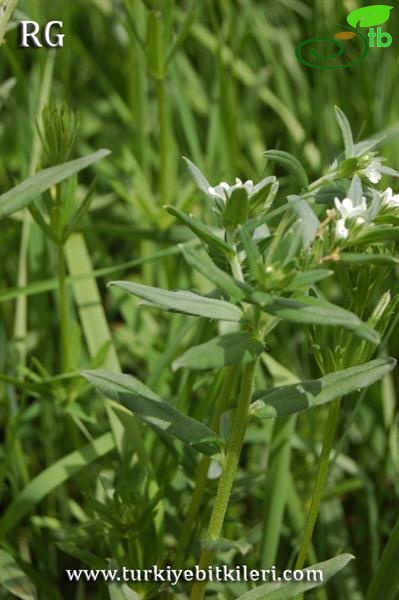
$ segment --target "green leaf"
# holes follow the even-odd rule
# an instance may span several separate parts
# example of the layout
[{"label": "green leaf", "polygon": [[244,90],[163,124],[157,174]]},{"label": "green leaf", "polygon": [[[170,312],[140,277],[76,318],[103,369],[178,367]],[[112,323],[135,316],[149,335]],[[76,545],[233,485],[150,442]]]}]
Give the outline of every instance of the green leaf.
[{"label": "green leaf", "polygon": [[353,202],[354,206],[358,206],[361,205],[363,196],[363,190],[361,180],[358,175],[354,175],[347,193],[347,195]]},{"label": "green leaf", "polygon": [[247,267],[254,281],[263,280],[264,276],[264,267],[261,260],[261,256],[258,247],[256,243],[245,228],[241,228],[240,232],[240,236],[245,252]]},{"label": "green leaf", "polygon": [[339,257],[340,261],[345,263],[356,264],[360,265],[367,264],[385,266],[394,266],[399,264],[399,259],[393,256],[382,254],[370,254],[352,253],[340,252]]},{"label": "green leaf", "polygon": [[170,291],[126,281],[114,281],[108,285],[114,285],[150,303],[154,304],[159,308],[165,310],[170,310],[196,316],[214,319],[237,322],[242,318],[243,314],[240,308],[224,301],[205,297],[195,293],[187,291]]},{"label": "green leaf", "polygon": [[304,248],[308,248],[312,243],[316,237],[317,232],[320,226],[320,221],[306,200],[300,198],[300,196],[290,195],[287,199],[300,220]]},{"label": "green leaf", "polygon": [[251,415],[261,419],[277,418],[299,412],[328,403],[336,399],[341,398],[352,392],[358,391],[380,380],[395,367],[396,361],[390,357],[371,361],[358,366],[334,372],[319,379],[307,381],[292,385],[283,386],[275,389],[255,392],[254,397],[255,401],[251,406]]},{"label": "green leaf", "polygon": [[251,362],[264,351],[264,346],[261,341],[255,338],[248,332],[236,332],[213,338],[207,342],[191,348],[176,360],[174,362],[172,366],[174,371],[183,367],[191,369],[215,369],[233,365],[238,365]]},{"label": "green leaf", "polygon": [[354,153],[354,145],[352,132],[350,124],[346,116],[342,110],[337,106],[335,106],[335,112],[337,121],[341,131],[344,143],[345,151],[345,158],[349,158],[353,157]]},{"label": "green leaf", "polygon": [[310,570],[322,571],[322,577],[323,581],[311,581],[273,582],[267,583],[241,595],[237,600],[288,600],[306,592],[307,591],[325,584],[328,580],[344,568],[354,557],[349,554],[341,554],[331,559],[313,565],[302,570],[305,573]]},{"label": "green leaf", "polygon": [[4,550],[0,549],[0,585],[3,587],[14,596],[23,600],[34,600],[37,598],[36,591],[29,579],[12,556]]},{"label": "green leaf", "polygon": [[[324,185],[318,190],[316,194],[315,199],[316,204],[328,204],[333,205],[335,196],[342,199],[346,196],[347,184],[344,179],[339,179],[339,180],[330,184]],[[356,161],[355,169],[351,169],[350,174],[358,168],[358,162]],[[357,159],[349,159],[351,162]]]},{"label": "green leaf", "polygon": [[246,284],[236,280],[230,275],[215,265],[208,257],[198,253],[198,252],[188,246],[182,244],[180,247],[182,253],[187,263],[199,272],[206,278],[217,286],[232,299],[239,301],[244,300],[247,296],[250,289]]},{"label": "green leaf", "polygon": [[399,238],[399,226],[387,226],[382,225],[380,226],[375,226],[371,227],[364,233],[359,235],[355,238],[348,241],[345,246],[349,247],[354,246],[376,244],[380,243],[397,241]]},{"label": "green leaf", "polygon": [[111,433],[106,433],[91,442],[85,446],[65,456],[50,466],[29,482],[25,488],[18,494],[9,506],[0,522],[0,536],[2,537],[26,515],[33,510],[36,505],[47,495],[82,469],[114,449],[115,443]]},{"label": "green leaf", "polygon": [[48,189],[82,170],[110,154],[109,150],[101,150],[82,158],[64,163],[44,170],[27,179],[10,190],[0,196],[0,217],[9,215],[25,207]]},{"label": "green leaf", "polygon": [[399,546],[399,517],[396,522],[390,533],[388,541],[384,548],[381,558],[375,570],[366,596],[366,600],[379,600],[382,598],[385,600],[393,600],[397,597],[397,593],[399,585],[399,571],[397,567],[397,563]]},{"label": "green leaf", "polygon": [[200,422],[181,413],[147,387],[140,381],[132,376],[98,370],[95,371],[85,371],[81,374],[103,394],[121,404],[132,412],[139,418],[156,428],[188,444],[204,454],[212,456],[217,452],[221,439],[210,429]]},{"label": "green leaf", "polygon": [[183,156],[183,160],[185,161],[187,166],[194,181],[200,190],[204,192],[208,197],[209,195],[208,190],[211,186],[205,177],[195,164],[187,158]]},{"label": "green leaf", "polygon": [[268,161],[269,160],[275,162],[284,168],[288,172],[292,174],[297,181],[304,190],[308,190],[309,183],[308,178],[306,172],[304,168],[301,164],[296,157],[289,153],[283,151],[277,150],[269,150],[264,153]]},{"label": "green leaf", "polygon": [[351,26],[355,28],[359,25],[361,27],[373,27],[385,23],[389,19],[391,9],[392,11],[393,6],[383,5],[371,5],[354,10],[347,16],[347,21]]},{"label": "green leaf", "polygon": [[290,283],[287,285],[286,290],[292,291],[303,288],[307,288],[311,286],[315,283],[333,275],[334,272],[332,270],[324,269],[315,269],[311,270],[302,272],[298,272]]},{"label": "green leaf", "polygon": [[97,556],[88,551],[77,546],[71,542],[56,542],[56,545],[61,551],[70,556],[89,566],[90,568],[95,569],[106,569],[108,565],[107,561],[103,558]]},{"label": "green leaf", "polygon": [[276,297],[260,292],[255,292],[252,296],[252,301],[259,305],[264,311],[289,321],[306,324],[340,326],[353,331],[354,334],[373,343],[379,343],[379,336],[373,329],[361,321],[359,317],[353,313],[347,310],[326,301],[310,296],[298,297],[294,299]]},{"label": "green leaf", "polygon": [[166,210],[191,229],[196,236],[206,244],[225,255],[231,257],[234,255],[234,250],[220,237],[213,232],[210,228],[205,225],[198,219],[182,212],[172,206],[165,206]]},{"label": "green leaf", "polygon": [[248,191],[242,187],[234,190],[226,200],[226,207],[223,213],[223,222],[226,229],[231,229],[235,230],[239,225],[243,225],[248,219]]}]

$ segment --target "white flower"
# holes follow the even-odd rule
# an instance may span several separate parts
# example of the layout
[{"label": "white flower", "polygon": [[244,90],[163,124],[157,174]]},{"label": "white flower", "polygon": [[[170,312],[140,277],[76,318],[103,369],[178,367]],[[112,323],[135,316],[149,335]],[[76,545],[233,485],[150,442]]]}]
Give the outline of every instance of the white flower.
[{"label": "white flower", "polygon": [[399,194],[393,194],[392,188],[388,187],[381,195],[382,199],[382,204],[387,206],[391,208],[399,208]]},{"label": "white flower", "polygon": [[222,199],[224,201],[227,199],[225,198],[230,196],[235,189],[242,188],[246,189],[247,193],[249,194],[253,193],[254,185],[252,180],[248,180],[243,183],[241,179],[237,178],[235,180],[235,184],[230,186],[227,182],[222,182],[218,185],[214,187],[210,186],[208,189],[208,193],[212,196],[216,198]]},{"label": "white flower", "polygon": [[383,165],[382,164],[380,160],[376,159],[371,162],[364,170],[364,175],[368,178],[371,183],[375,184],[379,183],[382,177],[382,175],[380,171]]},{"label": "white flower", "polygon": [[346,227],[345,224],[345,220],[346,219],[342,218],[336,221],[336,224],[335,235],[337,239],[346,239],[349,235],[349,231]]},{"label": "white flower", "polygon": [[353,201],[349,198],[344,198],[341,202],[337,196],[334,201],[336,208],[340,214],[343,220],[350,218],[354,218],[359,216],[365,213],[367,209],[366,203],[366,199],[363,195],[361,205],[354,206]]}]

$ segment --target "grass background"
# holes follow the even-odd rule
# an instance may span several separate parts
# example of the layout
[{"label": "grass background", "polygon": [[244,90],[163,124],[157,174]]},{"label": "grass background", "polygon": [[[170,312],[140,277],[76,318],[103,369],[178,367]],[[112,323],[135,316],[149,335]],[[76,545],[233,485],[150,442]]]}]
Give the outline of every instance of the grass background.
[{"label": "grass background", "polygon": [[[143,283],[170,288],[204,287],[204,282],[186,269],[176,245],[189,237],[162,208],[167,203],[202,215],[204,202],[194,190],[180,157],[189,156],[214,183],[239,177],[259,179],[266,169],[262,151],[274,147],[292,152],[305,164],[311,178],[317,178],[342,147],[333,115],[334,104],[340,105],[361,137],[386,133],[381,148],[394,168],[398,168],[398,56],[396,35],[399,16],[394,9],[386,28],[394,37],[390,49],[371,49],[366,59],[353,68],[332,70],[308,69],[295,58],[295,45],[313,36],[333,35],[357,3],[283,1],[279,2],[208,0],[197,2],[162,2],[162,14],[151,13],[141,0],[84,0],[43,2],[20,0],[18,10],[41,23],[62,18],[66,36],[63,50],[18,49],[16,30],[10,31],[0,51],[0,83],[15,80],[11,91],[0,87],[0,191],[5,191],[42,166],[43,160],[35,123],[47,101],[65,102],[79,114],[80,129],[74,155],[78,156],[101,147],[110,148],[112,156],[98,164],[95,197],[89,214],[65,247],[69,275],[70,347],[73,351],[72,374],[61,373],[54,249],[26,213],[0,221],[0,421],[4,432],[0,471],[0,488],[5,516],[0,523],[3,547],[15,557],[36,588],[39,598],[108,598],[114,591],[103,585],[70,586],[63,570],[87,565],[106,567],[108,559],[140,567],[172,561],[180,527],[191,495],[197,464],[196,455],[157,437],[127,414],[110,408],[76,375],[81,368],[101,365],[133,373],[183,411],[207,422],[223,379],[170,370],[171,361],[188,346],[210,336],[214,326],[135,308],[135,301],[105,286],[110,279],[128,277]],[[341,551],[353,552],[357,559],[317,597],[362,599],[396,518],[399,489],[398,417],[393,376],[344,405],[335,460],[314,540],[314,557],[321,561]],[[225,529],[225,537],[240,542],[220,555],[227,563],[285,567],[292,565],[301,534],[318,457],[325,413],[323,409],[275,425],[251,426]],[[261,385],[318,375],[305,331],[293,334],[287,323],[271,336]],[[207,521],[216,483],[210,480],[204,505],[185,563],[190,566],[198,555],[200,531]],[[210,597],[235,598],[245,587],[212,588]],[[136,586],[135,591],[147,598],[169,597],[155,588]],[[82,197],[94,175],[82,173],[77,197]],[[397,326],[389,338],[389,355],[398,356]],[[395,273],[383,286],[398,291]]]}]

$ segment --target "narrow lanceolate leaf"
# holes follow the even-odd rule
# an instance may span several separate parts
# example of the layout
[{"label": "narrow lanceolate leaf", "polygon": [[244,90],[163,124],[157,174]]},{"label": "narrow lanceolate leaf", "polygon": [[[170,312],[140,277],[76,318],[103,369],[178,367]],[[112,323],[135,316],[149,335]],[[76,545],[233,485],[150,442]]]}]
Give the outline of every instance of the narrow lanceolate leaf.
[{"label": "narrow lanceolate leaf", "polygon": [[267,159],[280,165],[293,176],[304,190],[307,190],[309,185],[307,174],[304,168],[296,157],[289,153],[283,151],[275,150],[269,150],[264,153]]},{"label": "narrow lanceolate leaf", "polygon": [[[354,557],[349,554],[341,554],[331,559],[313,565],[302,570],[304,575],[302,582],[298,580],[290,582],[271,582],[260,586],[240,596],[237,600],[287,600],[304,593],[309,590],[323,585],[332,577],[344,568]],[[305,574],[310,571],[309,576]]]},{"label": "narrow lanceolate leaf", "polygon": [[37,598],[36,591],[34,587],[26,575],[12,556],[4,550],[0,549],[0,585],[14,597],[24,600],[34,600]]},{"label": "narrow lanceolate leaf", "polygon": [[383,225],[381,226],[377,226],[371,227],[363,234],[359,235],[354,239],[349,240],[344,246],[347,247],[362,245],[367,245],[392,242],[399,240],[399,226],[394,226],[388,227]]},{"label": "narrow lanceolate leaf", "polygon": [[390,533],[389,538],[373,576],[366,596],[366,600],[379,600],[382,598],[385,600],[394,600],[397,596],[397,592],[399,588],[399,571],[397,567],[397,562],[399,546],[399,517]]},{"label": "narrow lanceolate leaf", "polygon": [[200,190],[204,192],[208,197],[209,195],[208,191],[210,184],[202,173],[194,163],[187,158],[183,157],[184,161],[185,161],[188,168],[193,179],[197,185]]},{"label": "narrow lanceolate leaf", "polygon": [[358,316],[347,310],[326,301],[310,296],[299,297],[294,299],[274,297],[262,292],[255,292],[252,296],[253,301],[260,306],[262,310],[286,320],[299,323],[321,325],[340,326],[353,331],[354,334],[361,338],[374,343],[379,343],[379,334],[369,326],[361,321]]},{"label": "narrow lanceolate leaf", "polygon": [[220,440],[213,431],[200,422],[179,412],[170,404],[156,394],[133,376],[98,370],[94,371],[85,371],[81,374],[103,394],[121,404],[134,413],[137,417],[158,429],[194,447],[199,451],[210,456],[216,453],[219,447]]},{"label": "narrow lanceolate leaf", "polygon": [[243,315],[241,309],[227,302],[220,300],[205,297],[195,293],[186,291],[170,291],[125,281],[114,281],[108,285],[114,285],[164,310],[170,310],[195,316],[228,321],[238,322]]},{"label": "narrow lanceolate leaf", "polygon": [[316,269],[297,273],[294,278],[286,288],[288,290],[296,290],[302,288],[307,288],[317,282],[329,277],[333,274],[333,270],[323,269]]},{"label": "narrow lanceolate leaf", "polygon": [[224,292],[232,299],[240,301],[246,298],[250,289],[246,284],[236,280],[230,275],[215,265],[208,257],[189,247],[181,244],[180,248],[185,259],[188,264],[195,269]]},{"label": "narrow lanceolate leaf", "polygon": [[255,392],[254,397],[255,401],[251,406],[251,415],[261,419],[276,418],[299,412],[328,403],[337,398],[341,398],[353,392],[364,388],[378,381],[394,368],[396,361],[391,358],[373,360],[362,365],[334,372],[318,379],[268,390]]},{"label": "narrow lanceolate leaf", "polygon": [[393,256],[381,254],[371,254],[351,253],[341,252],[339,255],[339,260],[344,263],[357,264],[359,265],[366,264],[385,266],[394,266],[399,264],[399,259]]},{"label": "narrow lanceolate leaf", "polygon": [[225,255],[230,257],[234,255],[233,249],[220,237],[198,219],[190,215],[184,213],[172,206],[165,206],[166,210],[191,229],[192,231],[199,239],[212,248]]},{"label": "narrow lanceolate leaf", "polygon": [[191,348],[176,360],[173,362],[173,371],[183,367],[191,369],[213,369],[222,367],[247,363],[252,361],[263,352],[264,347],[261,341],[255,338],[248,332],[236,332],[217,337],[205,343]]},{"label": "narrow lanceolate leaf", "polygon": [[345,149],[345,157],[348,158],[352,157],[354,154],[354,148],[353,137],[351,127],[349,122],[346,116],[342,110],[337,106],[335,107],[336,118],[341,131],[344,143]]},{"label": "narrow lanceolate leaf", "polygon": [[248,191],[244,188],[236,188],[226,200],[226,206],[223,217],[224,226],[228,229],[236,229],[239,225],[243,225],[248,219]]},{"label": "narrow lanceolate leaf", "polygon": [[9,215],[25,207],[48,189],[89,166],[110,154],[109,150],[101,150],[82,158],[64,163],[44,170],[27,179],[10,190],[0,196],[0,217]]},{"label": "narrow lanceolate leaf", "polygon": [[305,248],[309,248],[316,237],[316,235],[321,223],[311,207],[307,201],[296,195],[291,195],[286,198],[301,221],[301,225],[303,244]]}]

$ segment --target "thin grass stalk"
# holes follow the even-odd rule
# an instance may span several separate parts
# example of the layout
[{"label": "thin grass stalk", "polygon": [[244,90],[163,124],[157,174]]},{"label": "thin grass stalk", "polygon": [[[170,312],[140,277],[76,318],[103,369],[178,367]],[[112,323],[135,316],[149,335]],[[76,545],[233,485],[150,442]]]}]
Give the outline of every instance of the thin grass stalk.
[{"label": "thin grass stalk", "polygon": [[0,47],[3,43],[6,32],[8,24],[17,5],[18,0],[0,0],[0,9],[2,12],[0,19]]},{"label": "thin grass stalk", "polygon": [[330,456],[334,441],[338,422],[341,400],[337,399],[330,405],[326,423],[322,448],[319,465],[312,495],[310,509],[308,514],[302,541],[295,567],[297,569],[302,569],[308,556],[311,545],[313,532],[319,512],[325,484],[328,474]]},{"label": "thin grass stalk", "polygon": [[71,363],[69,339],[70,333],[68,302],[66,278],[66,271],[64,251],[63,245],[57,245],[57,264],[58,287],[59,309],[61,348],[61,368],[63,372],[68,372],[71,368]]}]

